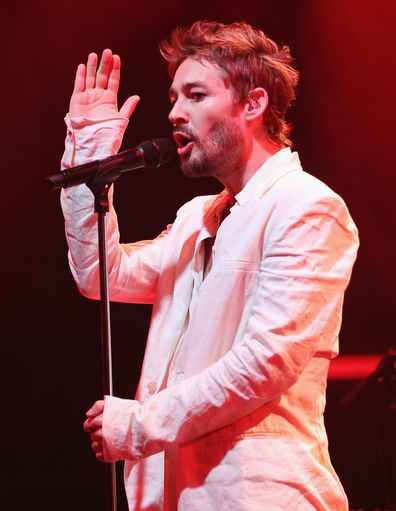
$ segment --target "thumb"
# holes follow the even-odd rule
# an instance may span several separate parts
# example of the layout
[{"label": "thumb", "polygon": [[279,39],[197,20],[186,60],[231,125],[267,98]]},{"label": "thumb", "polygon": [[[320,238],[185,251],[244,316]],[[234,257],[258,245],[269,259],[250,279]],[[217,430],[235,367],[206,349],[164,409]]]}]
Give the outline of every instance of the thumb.
[{"label": "thumb", "polygon": [[104,408],[104,400],[99,400],[94,403],[94,405],[86,412],[86,416],[90,418],[98,415],[103,412]]},{"label": "thumb", "polygon": [[125,102],[121,108],[119,112],[122,117],[128,118],[131,116],[140,100],[140,97],[136,95],[129,97]]}]

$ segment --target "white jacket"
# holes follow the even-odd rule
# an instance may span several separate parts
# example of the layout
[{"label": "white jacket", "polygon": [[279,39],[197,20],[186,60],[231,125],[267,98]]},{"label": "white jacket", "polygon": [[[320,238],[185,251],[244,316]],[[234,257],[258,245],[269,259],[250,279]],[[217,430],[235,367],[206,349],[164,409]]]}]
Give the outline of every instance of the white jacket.
[{"label": "white jacket", "polygon": [[[329,459],[323,417],[327,371],[330,359],[337,354],[344,291],[349,281],[358,245],[357,230],[342,199],[316,178],[302,171],[297,154],[285,148],[274,155],[260,168],[236,197],[237,202],[219,227],[213,249],[213,266],[203,281],[203,239],[215,235],[226,192],[216,197],[198,197],[180,208],[174,224],[154,240],[120,245],[116,217],[112,207],[108,227],[111,300],[155,304],[136,401],[106,397],[103,426],[106,460],[126,459],[125,484],[130,510],[197,510],[270,511],[347,510],[347,500]],[[82,294],[98,298],[97,235],[92,195],[85,185],[62,192],[71,269]],[[68,135],[63,163],[66,167],[103,157],[118,150],[126,120],[68,120]]]}]

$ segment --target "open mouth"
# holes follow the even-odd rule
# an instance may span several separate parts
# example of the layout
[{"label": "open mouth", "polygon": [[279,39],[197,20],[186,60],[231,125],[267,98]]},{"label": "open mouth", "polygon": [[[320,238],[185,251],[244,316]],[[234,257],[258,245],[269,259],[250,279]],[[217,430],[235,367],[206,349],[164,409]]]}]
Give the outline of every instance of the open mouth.
[{"label": "open mouth", "polygon": [[192,138],[185,134],[181,132],[175,132],[174,135],[174,139],[177,146],[177,151],[179,155],[179,156],[183,156],[190,152],[192,150],[193,142]]}]

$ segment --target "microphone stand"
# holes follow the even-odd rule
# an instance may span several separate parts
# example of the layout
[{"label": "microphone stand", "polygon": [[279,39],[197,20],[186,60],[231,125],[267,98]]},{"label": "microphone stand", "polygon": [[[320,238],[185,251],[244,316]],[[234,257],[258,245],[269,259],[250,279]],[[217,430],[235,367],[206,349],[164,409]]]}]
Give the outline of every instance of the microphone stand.
[{"label": "microphone stand", "polygon": [[[108,264],[106,230],[106,215],[109,211],[109,205],[108,194],[111,184],[119,178],[121,174],[121,166],[115,166],[115,161],[110,161],[101,163],[96,174],[87,184],[94,195],[94,209],[98,216],[98,247],[100,279],[100,324],[101,346],[102,380],[103,395],[113,395],[112,360],[111,343],[110,310],[108,276]],[[117,492],[116,463],[106,464],[106,493],[109,508],[113,511],[117,511]]]},{"label": "microphone stand", "polygon": [[[98,240],[100,287],[100,326],[102,350],[102,375],[103,395],[113,395],[110,317],[110,311],[108,285],[108,268],[106,230],[106,214],[109,210],[108,192],[111,186],[120,176],[124,172],[143,167],[154,168],[170,161],[175,156],[175,147],[167,138],[149,139],[132,150],[127,150],[100,160],[63,170],[59,173],[47,177],[47,182],[52,190],[84,183],[88,186],[94,195],[94,209],[98,216]],[[107,465],[107,491],[112,511],[117,511],[116,476],[116,469],[115,462]]]},{"label": "microphone stand", "polygon": [[[106,230],[106,214],[109,210],[108,192],[112,184],[120,177],[123,172],[143,167],[154,168],[168,162],[174,157],[175,151],[174,145],[167,139],[160,138],[147,140],[132,150],[127,150],[104,159],[64,170],[47,178],[49,186],[53,190],[85,183],[90,189],[94,195],[94,209],[98,216],[98,241],[100,284],[100,326],[102,350],[102,375],[103,395],[113,395],[111,343],[109,295],[108,288],[108,268]],[[115,463],[107,464],[107,492],[112,511],[117,511],[116,476],[116,468]]]}]

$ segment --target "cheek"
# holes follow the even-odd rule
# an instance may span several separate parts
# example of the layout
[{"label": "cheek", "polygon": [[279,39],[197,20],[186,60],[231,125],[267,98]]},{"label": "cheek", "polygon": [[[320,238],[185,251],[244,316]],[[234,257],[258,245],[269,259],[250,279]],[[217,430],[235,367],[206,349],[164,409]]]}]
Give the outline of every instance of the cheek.
[{"label": "cheek", "polygon": [[199,132],[199,135],[204,137],[210,134],[215,126],[218,124],[219,120],[223,120],[223,117],[219,116],[213,116],[213,113],[209,114],[211,115],[201,116],[202,117],[196,119],[196,128]]}]

